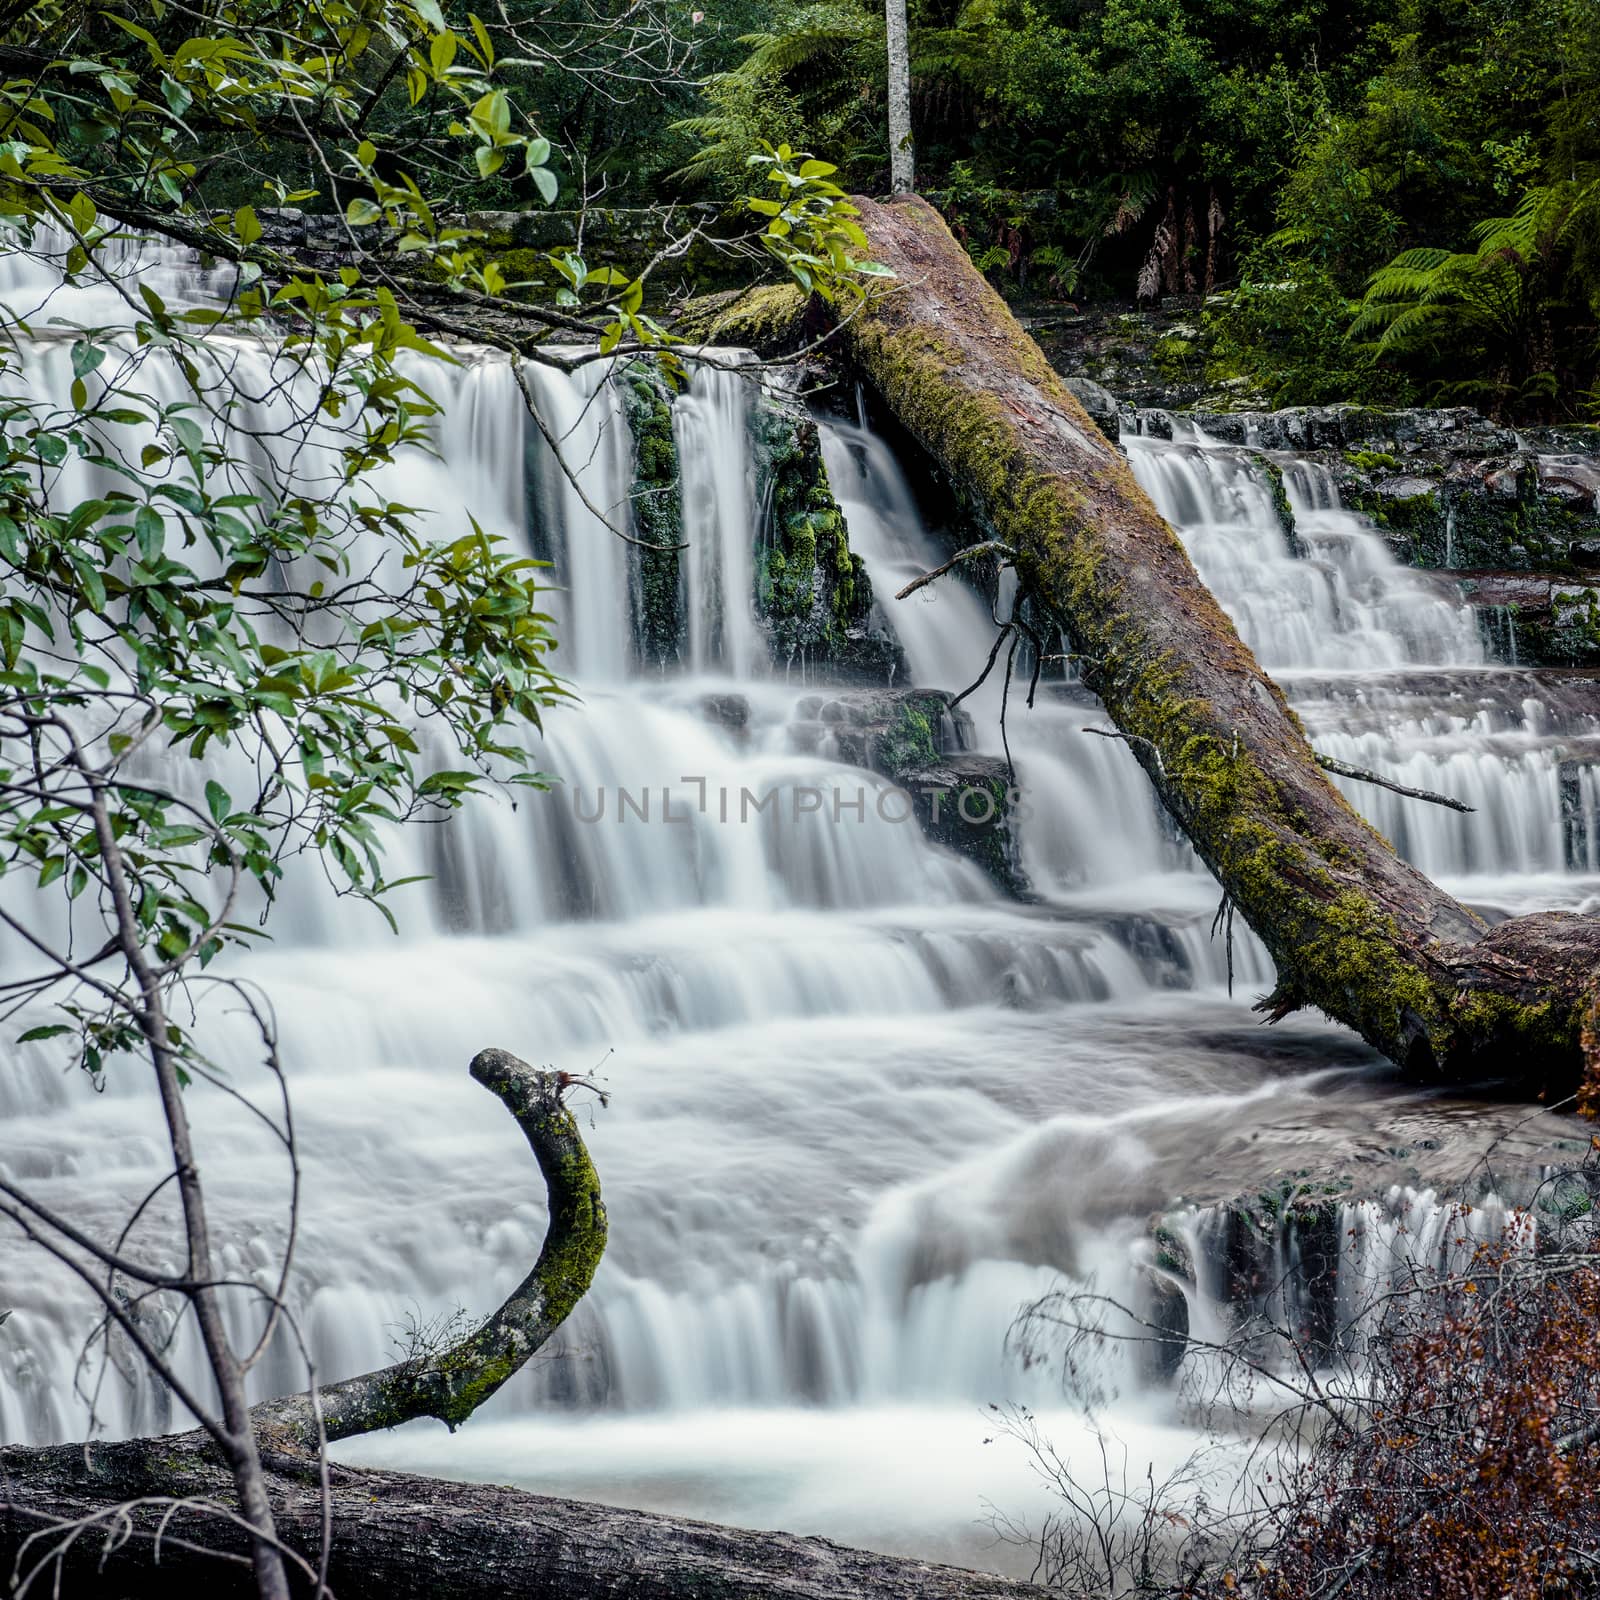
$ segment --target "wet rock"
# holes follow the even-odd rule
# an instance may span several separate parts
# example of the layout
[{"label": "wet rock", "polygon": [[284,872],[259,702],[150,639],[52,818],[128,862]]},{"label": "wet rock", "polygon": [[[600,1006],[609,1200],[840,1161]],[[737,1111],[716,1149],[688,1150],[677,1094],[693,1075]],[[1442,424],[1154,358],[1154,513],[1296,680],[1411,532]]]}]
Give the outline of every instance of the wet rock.
[{"label": "wet rock", "polygon": [[1082,405],[1096,425],[1113,443],[1120,437],[1120,409],[1118,400],[1105,388],[1091,379],[1080,375],[1068,375],[1063,380],[1065,386]]},{"label": "wet rock", "polygon": [[1586,791],[1594,786],[1597,763],[1590,759],[1567,759],[1558,764],[1559,803],[1563,834],[1564,864],[1569,872],[1592,872],[1597,841],[1593,838],[1590,823],[1591,809]]},{"label": "wet rock", "polygon": [[1013,821],[1015,794],[1007,765],[1003,758],[972,753],[965,753],[904,769],[897,782],[910,798],[925,835],[978,865],[1004,893],[1021,896],[1027,888],[1020,864],[1019,836]]},{"label": "wet rock", "polygon": [[634,487],[629,504],[634,536],[640,541],[629,549],[629,603],[636,657],[641,665],[665,667],[681,658],[687,627],[683,570],[680,563],[682,520],[679,492],[680,466],[672,421],[673,390],[655,357],[639,356],[618,373],[618,385],[634,446]]},{"label": "wet rock", "polygon": [[903,792],[903,800],[887,800],[884,814],[913,816],[929,838],[974,862],[1007,894],[1026,893],[1013,817],[1016,798],[1004,759],[971,752],[972,724],[965,712],[950,705],[951,696],[943,690],[853,690],[831,697],[807,697],[796,710],[802,713],[789,729],[794,748],[821,753],[879,774]]},{"label": "wet rock", "polygon": [[1414,476],[1382,478],[1373,484],[1373,493],[1385,501],[1409,500],[1421,495],[1431,494],[1436,486],[1432,479]]},{"label": "wet rock", "polygon": [[862,560],[850,549],[848,524],[830,486],[815,419],[796,400],[764,394],[757,406],[753,424],[761,473],[759,502],[767,508],[765,528],[755,555],[755,605],[777,668],[810,672],[825,666],[831,675],[889,684],[903,665],[899,646],[875,619],[871,584]]},{"label": "wet rock", "polygon": [[1460,594],[1480,612],[1480,622],[1497,656],[1520,665],[1561,666],[1591,666],[1600,664],[1600,586],[1536,573],[1503,571],[1462,573],[1459,579]]},{"label": "wet rock", "polygon": [[708,722],[740,734],[747,732],[750,715],[750,705],[747,696],[734,693],[705,694],[699,701],[700,709]]},{"label": "wet rock", "polygon": [[1141,1275],[1142,1305],[1141,1314],[1150,1327],[1144,1331],[1138,1350],[1141,1377],[1148,1384],[1169,1384],[1176,1378],[1187,1350],[1190,1324],[1187,1298],[1179,1284],[1163,1272],[1148,1268]]},{"label": "wet rock", "polygon": [[797,705],[797,726],[816,723],[833,742],[838,758],[899,783],[903,775],[942,757],[964,751],[971,742],[972,724],[965,712],[950,706],[951,697],[946,691],[918,689],[849,690],[832,696],[808,696]]}]

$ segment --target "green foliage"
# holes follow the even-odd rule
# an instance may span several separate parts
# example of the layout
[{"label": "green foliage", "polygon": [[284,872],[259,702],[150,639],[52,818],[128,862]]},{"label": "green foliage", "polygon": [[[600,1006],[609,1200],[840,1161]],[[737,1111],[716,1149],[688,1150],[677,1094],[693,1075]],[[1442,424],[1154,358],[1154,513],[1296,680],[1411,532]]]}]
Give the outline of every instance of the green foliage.
[{"label": "green foliage", "polygon": [[858,301],[867,294],[869,280],[893,277],[892,273],[870,260],[868,239],[855,218],[859,213],[832,178],[838,167],[783,144],[748,156],[748,166],[761,169],[777,191],[775,197],[753,196],[745,203],[751,212],[767,220],[759,242],[805,290],[831,303]]},{"label": "green foliage", "polygon": [[1207,310],[1206,324],[1214,339],[1208,377],[1220,381],[1243,376],[1260,386],[1271,405],[1313,405],[1400,397],[1400,387],[1391,376],[1377,374],[1371,353],[1352,347],[1345,341],[1355,303],[1340,291],[1326,267],[1264,251],[1252,258],[1250,274],[1216,306]]},{"label": "green foliage", "polygon": [[674,176],[726,199],[742,195],[746,157],[755,148],[789,143],[851,153],[862,137],[882,139],[870,117],[862,122],[860,92],[882,77],[882,13],[849,0],[825,0],[822,4],[784,5],[765,9],[763,30],[743,34],[735,42],[744,55],[735,67],[709,76],[702,88],[705,110],[671,125],[674,132],[694,138],[700,149]]},{"label": "green foliage", "polygon": [[1351,339],[1374,335],[1377,354],[1439,374],[1435,388],[1443,396],[1486,402],[1496,411],[1524,415],[1556,397],[1562,385],[1554,363],[1596,354],[1591,326],[1586,349],[1574,344],[1572,325],[1592,308],[1574,304],[1583,288],[1570,277],[1577,242],[1600,221],[1600,180],[1584,184],[1560,183],[1530,190],[1511,216],[1487,219],[1472,229],[1477,248],[1467,252],[1421,247],[1405,251],[1373,275],[1350,331]]},{"label": "green foliage", "polygon": [[[1240,290],[1219,321],[1227,359],[1281,398],[1404,400],[1426,394],[1467,399],[1509,415],[1572,414],[1596,385],[1594,333],[1600,296],[1600,255],[1587,188],[1600,166],[1600,14],[1579,0],[1471,0],[1450,9],[1411,0],[1392,22],[1370,29],[1371,72],[1357,93],[1321,93],[1276,196],[1277,231],[1245,253]],[[1341,314],[1356,336],[1340,350],[1332,334]]]}]

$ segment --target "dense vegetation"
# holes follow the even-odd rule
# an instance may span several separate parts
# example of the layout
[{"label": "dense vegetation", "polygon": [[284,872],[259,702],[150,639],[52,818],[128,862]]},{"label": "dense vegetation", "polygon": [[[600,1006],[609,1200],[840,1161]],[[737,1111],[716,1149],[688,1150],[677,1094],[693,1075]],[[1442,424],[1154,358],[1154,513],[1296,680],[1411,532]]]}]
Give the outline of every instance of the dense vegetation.
[{"label": "dense vegetation", "polygon": [[[980,263],[1007,292],[1131,300],[1224,291],[1209,304],[1214,377],[1246,376],[1278,402],[1458,399],[1510,417],[1589,416],[1596,410],[1600,249],[1600,7],[1577,0],[1175,0],[912,0],[914,103],[920,188],[938,199]],[[860,189],[886,188],[883,9],[875,0],[788,0],[703,13],[693,60],[709,76],[693,113],[687,88],[656,98],[629,130],[635,196],[736,194],[751,141],[761,137],[825,149]],[[618,123],[602,156],[616,164]]]}]

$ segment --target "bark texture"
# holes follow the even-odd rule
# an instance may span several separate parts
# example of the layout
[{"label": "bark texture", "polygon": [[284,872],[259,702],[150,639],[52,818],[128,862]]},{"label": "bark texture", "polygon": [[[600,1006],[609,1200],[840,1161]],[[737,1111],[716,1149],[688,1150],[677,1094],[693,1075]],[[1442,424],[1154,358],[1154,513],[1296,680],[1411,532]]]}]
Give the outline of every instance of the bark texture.
[{"label": "bark texture", "polygon": [[915,187],[914,151],[911,124],[910,62],[906,0],[886,0],[887,86],[887,104],[892,190],[897,195],[911,193]]},{"label": "bark texture", "polygon": [[[759,1533],[480,1485],[333,1467],[330,1588],[337,1600],[606,1600],[1043,1600],[1044,1591],[1024,1583],[917,1561],[882,1556],[783,1533]],[[64,1600],[173,1600],[174,1596],[248,1600],[254,1593],[242,1530],[195,1507],[172,1514],[156,1560],[153,1534],[168,1497],[226,1502],[231,1481],[194,1438],[0,1452],[9,1503],[0,1524],[5,1576],[39,1570],[31,1592]],[[314,1566],[320,1545],[322,1501],[314,1470],[269,1476],[277,1534]],[[23,1543],[46,1524],[90,1519],[58,1559],[59,1532]],[[144,1497],[161,1497],[121,1519],[111,1508]],[[296,1595],[312,1592],[303,1568],[291,1565]]]},{"label": "bark texture", "polygon": [[[900,285],[838,329],[840,349],[944,472],[986,533],[1013,548],[1023,586],[1041,612],[1063,625],[1086,678],[1171,813],[1278,964],[1279,986],[1262,1007],[1276,1017],[1310,1004],[1345,1023],[1419,1079],[1509,1080],[1520,1094],[1564,1095],[1583,1088],[1595,1047],[1600,919],[1553,911],[1489,926],[1402,860],[1329,784],[1284,694],[1260,668],[1115,448],[1098,430],[930,206],[911,196],[882,203],[857,200],[875,259],[894,270]],[[755,300],[708,307],[696,335],[783,349],[804,311],[797,291],[783,304],[768,290]]]}]

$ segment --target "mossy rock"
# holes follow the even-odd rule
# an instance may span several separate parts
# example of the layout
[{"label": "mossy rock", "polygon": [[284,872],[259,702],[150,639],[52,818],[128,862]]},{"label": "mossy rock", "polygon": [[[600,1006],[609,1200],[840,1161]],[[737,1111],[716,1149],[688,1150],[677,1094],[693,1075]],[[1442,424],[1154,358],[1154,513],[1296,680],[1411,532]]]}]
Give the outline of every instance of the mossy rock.
[{"label": "mossy rock", "polygon": [[634,483],[630,501],[634,534],[644,545],[631,547],[629,598],[637,653],[642,663],[663,666],[682,658],[687,624],[683,574],[677,547],[682,541],[680,466],[672,424],[673,387],[653,357],[643,355],[628,363],[619,374],[619,385],[634,444]]},{"label": "mossy rock", "polygon": [[816,420],[795,403],[764,394],[753,420],[761,476],[760,493],[766,512],[754,566],[756,611],[769,637],[775,664],[785,669],[799,657],[809,666],[842,661],[868,630],[872,606],[872,589],[863,561],[850,550],[847,524],[829,483]]}]

